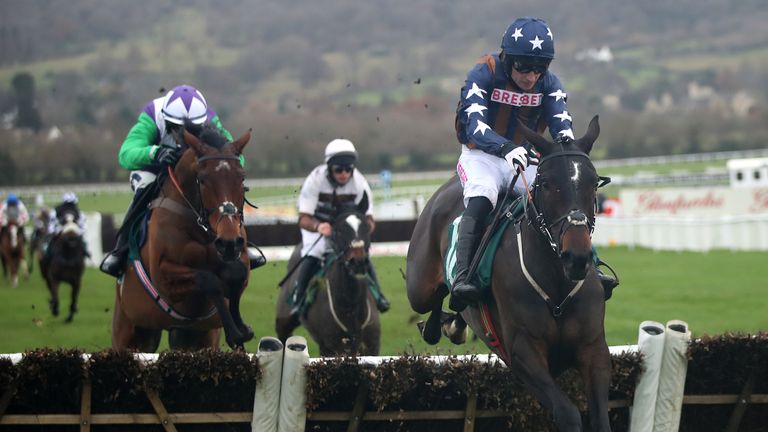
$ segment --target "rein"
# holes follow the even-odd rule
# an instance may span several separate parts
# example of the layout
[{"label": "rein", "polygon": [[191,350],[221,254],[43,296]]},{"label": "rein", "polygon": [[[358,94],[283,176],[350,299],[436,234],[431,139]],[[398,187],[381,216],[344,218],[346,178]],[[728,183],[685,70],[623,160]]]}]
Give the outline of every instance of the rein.
[{"label": "rein", "polygon": [[[533,195],[525,177],[521,176],[529,199],[524,201],[524,212],[530,223],[545,240],[556,255],[560,260],[561,254],[559,243],[555,242],[550,230],[558,224],[567,225],[561,230],[560,241],[569,228],[573,226],[586,226],[591,236],[594,230],[595,220],[588,218],[581,210],[573,209],[564,215],[559,217],[553,222],[548,224],[543,213],[536,208],[534,197],[535,191],[539,187],[538,174],[534,186]],[[518,250],[518,257],[522,271],[527,280],[538,294],[548,305],[554,318],[560,317],[567,306],[583,286],[584,279],[578,281],[560,304],[555,304],[552,299],[536,281],[529,272],[524,262],[523,245],[520,224],[516,224],[516,231]],[[587,154],[580,151],[564,151],[544,156],[539,163],[540,167],[545,161],[564,156],[576,156],[590,159]],[[600,181],[596,188],[604,186],[610,182],[610,177],[597,176]]]}]

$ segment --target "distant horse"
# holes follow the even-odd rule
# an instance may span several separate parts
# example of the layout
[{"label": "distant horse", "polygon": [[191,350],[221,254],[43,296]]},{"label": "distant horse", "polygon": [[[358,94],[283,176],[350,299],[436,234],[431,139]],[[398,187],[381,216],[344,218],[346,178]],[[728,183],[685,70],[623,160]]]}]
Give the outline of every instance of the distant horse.
[{"label": "distant horse", "polygon": [[86,251],[82,237],[83,233],[75,220],[76,216],[70,212],[62,216],[65,222],[60,233],[52,239],[48,245],[49,251],[48,260],[41,261],[40,267],[46,281],[51,297],[49,304],[53,316],[59,316],[59,286],[61,282],[67,283],[72,287],[69,314],[65,321],[68,323],[72,321],[78,308],[77,304],[83,275],[85,268]]},{"label": "distant horse", "polygon": [[[365,197],[357,209],[342,212],[334,219],[331,240],[333,251],[327,258],[324,265],[324,280],[320,282],[313,304],[299,322],[290,318],[290,307],[286,302],[295,285],[296,274],[292,275],[282,284],[276,307],[276,334],[284,342],[298,325],[303,325],[317,343],[322,356],[349,355],[378,355],[380,348],[380,328],[379,313],[369,288],[369,256],[370,234],[364,210],[369,205]],[[293,268],[300,258],[301,243],[294,250],[288,264],[288,268]]]},{"label": "distant horse", "polygon": [[132,348],[147,352],[156,352],[163,330],[169,330],[169,345],[174,349],[218,348],[222,325],[227,343],[231,348],[240,348],[253,337],[253,331],[243,323],[239,309],[240,297],[248,282],[249,269],[243,213],[245,197],[245,172],[240,163],[240,154],[250,138],[250,131],[234,142],[227,142],[213,127],[205,127],[199,138],[185,131],[183,140],[188,147],[175,166],[157,180],[161,194],[151,203],[152,212],[147,228],[146,239],[140,250],[140,260],[130,260],[123,277],[117,283],[112,332],[113,348]]},{"label": "distant horse", "polygon": [[541,155],[540,163],[522,221],[510,224],[503,234],[493,262],[490,293],[482,303],[465,309],[458,317],[441,311],[443,299],[449,292],[444,280],[443,259],[447,246],[446,229],[463,210],[461,185],[455,177],[441,187],[427,203],[416,224],[407,257],[407,292],[412,307],[417,313],[431,313],[421,334],[430,344],[439,341],[441,328],[455,342],[461,342],[467,325],[518,375],[543,406],[552,412],[554,423],[559,431],[581,431],[580,412],[553,380],[553,376],[575,365],[582,375],[588,400],[592,431],[609,431],[608,396],[611,362],[604,331],[604,293],[592,263],[591,236],[595,221],[596,188],[609,179],[599,177],[588,155],[599,133],[599,124],[595,116],[582,138],[563,146],[553,143],[521,125],[523,135]]},{"label": "distant horse", "polygon": [[18,287],[18,278],[20,273],[26,276],[26,270],[24,257],[25,245],[25,237],[23,232],[23,228],[18,226],[16,220],[9,217],[8,224],[4,227],[0,233],[0,254],[2,258],[3,271],[6,279],[10,281],[13,288]]},{"label": "distant horse", "polygon": [[33,270],[35,261],[40,265],[44,256],[46,239],[48,238],[48,228],[50,216],[50,209],[42,208],[36,212],[34,219],[34,229],[29,244],[29,266],[30,274]]}]

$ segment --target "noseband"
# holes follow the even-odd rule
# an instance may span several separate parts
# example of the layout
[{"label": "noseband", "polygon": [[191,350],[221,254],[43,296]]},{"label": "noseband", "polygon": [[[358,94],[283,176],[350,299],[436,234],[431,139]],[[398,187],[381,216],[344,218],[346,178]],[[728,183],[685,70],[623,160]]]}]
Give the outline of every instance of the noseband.
[{"label": "noseband", "polygon": [[[595,224],[594,218],[589,218],[583,210],[576,208],[572,208],[565,214],[558,217],[553,221],[548,223],[544,214],[536,208],[536,204],[537,192],[541,189],[540,176],[537,174],[532,190],[532,200],[524,200],[525,206],[525,212],[530,222],[545,239],[558,257],[562,255],[561,245],[564,235],[570,228],[582,226],[586,227],[591,237],[594,230]],[[594,168],[588,155],[585,152],[569,150],[550,154],[540,159],[539,168],[547,161],[560,157],[565,157],[569,156],[585,158],[593,169]],[[610,182],[610,177],[598,176],[599,182],[594,189],[602,187]],[[560,228],[560,235],[556,243],[551,233],[554,228]]]}]

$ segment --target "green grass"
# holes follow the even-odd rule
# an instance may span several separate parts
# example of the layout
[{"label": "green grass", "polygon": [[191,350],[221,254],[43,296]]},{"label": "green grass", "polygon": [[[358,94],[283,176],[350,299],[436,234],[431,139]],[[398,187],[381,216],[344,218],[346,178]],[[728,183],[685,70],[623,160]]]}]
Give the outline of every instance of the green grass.
[{"label": "green grass", "polygon": [[[768,276],[764,253],[736,253],[718,251],[705,254],[691,253],[657,252],[643,249],[603,248],[600,255],[619,272],[622,283],[608,303],[605,323],[608,342],[612,345],[632,344],[636,342],[638,325],[644,320],[667,321],[675,318],[687,321],[694,335],[764,331],[768,329],[768,299],[763,289]],[[52,318],[47,306],[48,293],[37,272],[13,290],[7,282],[0,282],[0,329],[0,352],[17,352],[41,346],[79,347],[87,351],[96,351],[110,346],[110,330],[114,296],[114,282],[94,269],[87,269],[80,299],[80,310],[72,324],[65,324],[62,317]],[[405,257],[382,257],[375,260],[385,292],[392,302],[392,309],[382,316],[382,355],[394,355],[406,352],[425,353],[487,353],[488,349],[478,343],[456,346],[445,340],[433,348],[420,340],[414,322],[425,317],[412,312],[408,303],[400,270],[405,270]],[[274,305],[277,296],[276,283],[284,274],[286,262],[275,262],[255,271],[243,298],[242,310],[245,321],[254,327],[257,337],[245,347],[250,352],[255,351],[259,336],[273,335]],[[67,311],[69,288],[62,288],[62,311]],[[310,355],[317,356],[317,346],[310,340]],[[168,347],[165,336],[160,349]],[[308,336],[303,330],[296,333]]]}]

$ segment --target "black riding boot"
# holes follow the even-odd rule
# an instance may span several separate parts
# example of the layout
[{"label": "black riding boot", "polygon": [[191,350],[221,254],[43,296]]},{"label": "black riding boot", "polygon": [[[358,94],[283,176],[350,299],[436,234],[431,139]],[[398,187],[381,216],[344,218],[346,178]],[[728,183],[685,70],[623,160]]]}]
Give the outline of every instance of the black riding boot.
[{"label": "black riding boot", "polygon": [[368,267],[368,273],[372,281],[369,285],[376,303],[378,310],[383,313],[390,309],[390,303],[381,290],[381,288],[376,272],[372,263],[369,258]]},{"label": "black riding boot", "polygon": [[456,250],[456,260],[457,274],[453,285],[450,291],[451,296],[449,307],[456,312],[460,312],[470,304],[475,304],[481,300],[482,296],[482,291],[478,287],[474,285],[471,276],[469,273],[469,268],[473,259],[482,236],[484,224],[476,218],[465,214],[459,223]]},{"label": "black riding boot", "polygon": [[[597,250],[593,245],[592,251],[595,268],[599,279],[604,290],[604,297],[606,301],[610,299],[613,291],[619,284],[619,280],[614,270],[606,263],[599,258],[597,254]],[[607,267],[613,275],[606,274],[602,271],[601,266]]]},{"label": "black riding boot", "polygon": [[116,247],[105,256],[100,265],[100,270],[105,273],[117,278],[121,276],[124,270],[129,251],[128,240],[128,232],[136,219],[142,216],[150,200],[157,189],[154,183],[146,187],[137,189],[127,210],[121,227],[117,232]]},{"label": "black riding boot", "polygon": [[118,231],[115,248],[107,254],[100,264],[100,270],[105,273],[117,278],[121,276],[124,270],[129,250],[128,246],[127,233],[122,228]]},{"label": "black riding boot", "polygon": [[294,318],[298,318],[300,312],[303,306],[308,286],[312,278],[317,271],[320,265],[320,261],[318,258],[310,256],[306,256],[301,263],[297,271],[296,283],[291,298],[290,303],[292,306],[290,313]]},{"label": "black riding boot", "polygon": [[247,251],[250,263],[250,270],[253,270],[262,266],[267,262],[266,258],[260,250],[254,243],[248,242]]}]

